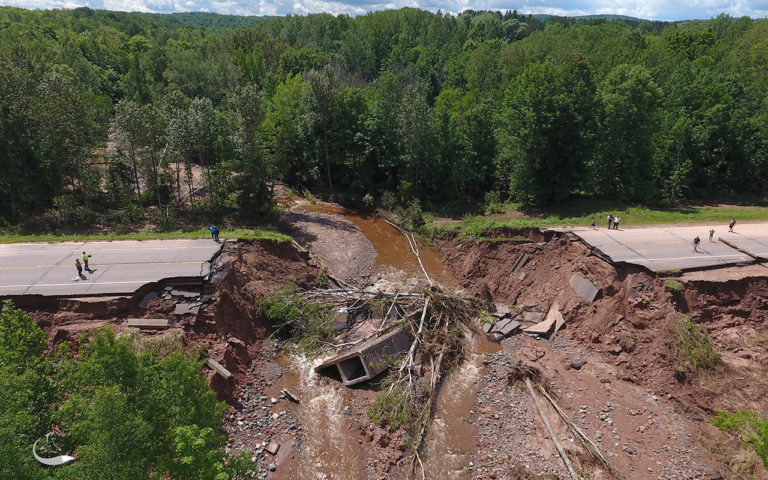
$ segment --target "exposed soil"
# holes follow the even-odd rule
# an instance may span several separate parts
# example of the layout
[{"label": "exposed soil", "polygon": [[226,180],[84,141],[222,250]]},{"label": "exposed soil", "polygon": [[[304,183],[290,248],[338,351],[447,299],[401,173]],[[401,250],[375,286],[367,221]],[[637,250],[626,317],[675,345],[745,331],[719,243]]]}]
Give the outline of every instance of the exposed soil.
[{"label": "exposed soil", "polygon": [[[614,268],[569,235],[548,236],[537,232],[496,232],[499,237],[527,235],[538,243],[523,244],[463,241],[455,238],[438,240],[446,264],[466,291],[489,292],[495,300],[533,319],[556,303],[566,320],[565,328],[549,339],[517,334],[502,341],[500,352],[482,353],[465,400],[467,411],[457,412],[468,427],[456,465],[443,464],[443,470],[427,472],[427,478],[569,478],[524,385],[509,379],[520,365],[538,367],[545,385],[566,414],[596,443],[609,462],[627,479],[768,478],[768,473],[755,454],[741,449],[737,438],[712,427],[710,420],[718,409],[750,408],[768,416],[768,282],[762,266],[694,273],[678,278],[685,287],[680,295],[668,292],[664,280],[640,269]],[[321,266],[293,245],[264,241],[249,243],[227,243],[214,264],[211,282],[199,288],[199,314],[173,314],[178,298],[161,285],[145,310],[138,306],[149,290],[130,298],[64,300],[32,312],[39,324],[51,334],[51,347],[67,339],[75,344],[82,333],[110,323],[119,333],[128,317],[167,318],[187,345],[204,345],[207,354],[234,374],[228,381],[206,369],[212,387],[229,406],[223,422],[228,452],[251,451],[261,471],[258,478],[400,478],[405,442],[402,432],[390,432],[371,424],[365,412],[376,397],[376,385],[347,389],[334,379],[320,379],[314,390],[302,385],[302,371],[311,365],[280,351],[278,343],[269,339],[272,328],[255,313],[258,299],[292,281],[302,289],[312,288]],[[298,242],[308,247],[329,274],[362,285],[375,271],[375,248],[354,224],[337,215],[313,212],[288,212],[283,219],[292,225]],[[669,322],[686,313],[707,331],[723,362],[711,371],[680,370],[674,366]],[[300,398],[299,405],[280,393],[282,389],[336,395],[337,403],[327,403],[349,447],[338,463],[319,464],[327,444],[312,447],[313,426],[306,421],[311,398]],[[551,407],[545,409],[563,446],[584,478],[617,478],[591,460]],[[574,274],[580,274],[601,289],[593,303],[581,298],[569,284]],[[527,253],[531,260],[517,272],[512,272],[520,253]],[[574,361],[586,361],[577,370]],[[275,456],[266,451],[278,446]]]},{"label": "exposed soil", "polygon": [[[665,290],[663,280],[639,270],[616,269],[590,253],[587,247],[565,235],[543,244],[518,245],[501,243],[463,244],[454,238],[440,242],[450,266],[466,288],[488,288],[498,301],[513,302],[522,310],[538,309],[545,311],[557,301],[566,320],[566,328],[547,342],[520,335],[504,340],[504,352],[490,356],[487,363],[489,383],[479,393],[472,421],[478,429],[478,455],[475,463],[482,465],[508,454],[508,460],[473,473],[473,478],[508,478],[521,464],[534,475],[554,473],[559,478],[566,478],[562,463],[542,436],[543,428],[524,389],[504,385],[509,366],[519,361],[539,367],[568,415],[597,442],[611,463],[628,478],[736,478],[740,475],[768,478],[756,455],[739,449],[738,441],[714,428],[709,421],[717,409],[751,408],[765,415],[768,329],[766,325],[768,283],[765,277],[751,276],[722,282],[718,271],[703,272],[690,279],[684,278],[684,295],[674,296]],[[673,364],[669,321],[685,312],[706,329],[724,362],[712,371],[689,372],[681,379]],[[568,282],[578,272],[602,290],[592,304],[577,295]],[[517,275],[511,274],[511,268],[522,251],[533,258]],[[584,455],[575,449],[576,464],[595,478],[611,478],[578,460]],[[587,360],[581,370],[570,369],[569,362],[574,359]]]},{"label": "exposed soil", "polygon": [[364,285],[373,271],[373,263],[376,256],[376,252],[372,244],[363,235],[359,228],[350,221],[339,215],[314,212],[296,211],[287,211],[282,214],[282,219],[292,226],[292,233],[297,242],[307,247],[316,256],[322,259],[322,264],[337,278],[355,285]]}]

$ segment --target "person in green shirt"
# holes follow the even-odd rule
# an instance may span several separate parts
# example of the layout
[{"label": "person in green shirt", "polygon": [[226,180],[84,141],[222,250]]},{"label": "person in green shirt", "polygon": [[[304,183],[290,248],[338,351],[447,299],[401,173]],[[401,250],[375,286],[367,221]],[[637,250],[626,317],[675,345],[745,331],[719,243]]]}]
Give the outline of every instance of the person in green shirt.
[{"label": "person in green shirt", "polygon": [[91,269],[89,267],[89,261],[88,259],[92,256],[83,251],[82,254],[82,258],[84,266],[84,269],[90,273],[92,273]]}]

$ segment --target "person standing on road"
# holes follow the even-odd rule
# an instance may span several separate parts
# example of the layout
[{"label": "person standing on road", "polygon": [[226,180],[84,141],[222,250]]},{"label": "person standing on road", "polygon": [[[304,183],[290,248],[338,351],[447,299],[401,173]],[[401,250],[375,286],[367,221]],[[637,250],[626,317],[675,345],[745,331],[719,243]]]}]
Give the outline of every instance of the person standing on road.
[{"label": "person standing on road", "polygon": [[736,223],[736,221],[734,217],[733,216],[729,225],[729,232],[733,232],[733,229]]},{"label": "person standing on road", "polygon": [[608,215],[608,229],[610,230],[612,227],[614,218],[612,213]]},{"label": "person standing on road", "polygon": [[620,216],[616,216],[614,220],[614,229],[618,231],[619,225],[621,218]]},{"label": "person standing on road", "polygon": [[693,251],[694,253],[698,253],[698,247],[700,242],[700,238],[697,236],[696,236],[693,241]]},{"label": "person standing on road", "polygon": [[210,230],[212,240],[215,240],[215,233],[216,227],[213,225],[212,224],[209,228],[209,232]]},{"label": "person standing on road", "polygon": [[592,217],[591,229],[596,230],[596,221],[595,217]]},{"label": "person standing on road", "polygon": [[75,265],[78,272],[78,277],[79,279],[83,279],[84,277],[82,272],[83,270],[81,263],[79,258],[76,258],[75,261]]},{"label": "person standing on road", "polygon": [[214,227],[213,233],[215,242],[218,243],[219,243],[219,232],[218,228],[214,226],[213,229]]},{"label": "person standing on road", "polygon": [[91,269],[89,267],[89,258],[92,256],[83,251],[82,254],[82,258],[84,266],[84,269],[90,273],[92,273]]},{"label": "person standing on road", "polygon": [[713,236],[715,232],[715,230],[714,229],[710,229],[709,234],[709,241],[712,242],[713,240]]}]

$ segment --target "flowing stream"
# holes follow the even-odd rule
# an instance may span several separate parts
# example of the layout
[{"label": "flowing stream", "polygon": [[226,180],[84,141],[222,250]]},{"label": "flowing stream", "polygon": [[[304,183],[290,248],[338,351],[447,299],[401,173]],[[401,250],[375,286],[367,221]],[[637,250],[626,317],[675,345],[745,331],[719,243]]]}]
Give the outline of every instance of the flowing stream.
[{"label": "flowing stream", "polygon": [[[282,385],[298,393],[303,401],[296,407],[305,436],[301,451],[279,463],[281,467],[269,478],[282,479],[326,479],[353,480],[366,478],[365,457],[359,442],[359,432],[353,430],[346,409],[349,403],[348,390],[341,382],[314,374],[312,363],[302,358],[296,358],[287,366],[292,373],[284,376]],[[423,453],[423,459],[430,478],[441,479],[458,479],[471,478],[465,469],[469,466],[470,456],[474,448],[474,427],[467,421],[482,381],[482,358],[484,353],[497,351],[500,347],[479,335],[469,339],[467,357],[464,363],[447,376],[437,398],[433,422]],[[399,231],[380,218],[368,217],[329,204],[302,204],[295,209],[315,212],[340,215],[356,225],[373,245],[377,253],[376,268],[402,270],[409,277],[424,278],[422,270],[407,241]],[[425,269],[433,280],[449,289],[458,288],[457,282],[445,266],[438,249],[420,244],[420,256]]]}]

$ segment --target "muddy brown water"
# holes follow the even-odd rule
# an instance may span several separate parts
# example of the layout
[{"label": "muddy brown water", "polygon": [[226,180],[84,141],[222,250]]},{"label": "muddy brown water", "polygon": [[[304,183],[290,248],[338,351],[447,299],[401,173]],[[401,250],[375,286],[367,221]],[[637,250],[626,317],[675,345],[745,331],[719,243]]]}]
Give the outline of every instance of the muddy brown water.
[{"label": "muddy brown water", "polygon": [[[407,241],[400,232],[389,224],[382,218],[371,215],[363,215],[336,205],[321,203],[313,204],[308,203],[299,205],[294,209],[311,212],[340,215],[350,221],[361,230],[364,235],[373,245],[377,253],[374,266],[381,268],[391,267],[403,271],[408,275],[423,279],[423,273],[420,266]],[[433,280],[446,287],[454,288],[459,284],[455,278],[445,266],[442,255],[438,249],[429,245],[419,244],[419,253],[425,269]]]},{"label": "muddy brown water", "polygon": [[[284,376],[277,389],[285,387],[297,393],[302,400],[295,408],[305,434],[303,444],[290,454],[285,453],[277,458],[278,468],[269,478],[284,480],[292,479],[349,480],[366,478],[365,456],[356,431],[346,410],[350,400],[348,390],[337,380],[314,374],[314,368],[321,360],[310,361],[304,358],[294,358],[284,365],[289,373]],[[451,480],[470,478],[467,468],[475,448],[475,428],[468,422],[476,397],[476,393],[482,386],[483,354],[498,351],[500,346],[479,335],[469,337],[469,348],[465,362],[447,376],[436,401],[433,425],[427,437],[422,456],[430,478]],[[399,231],[380,218],[362,215],[335,205],[302,203],[294,209],[342,216],[356,225],[373,245],[378,254],[374,266],[383,269],[391,268],[404,271],[408,277],[425,278],[422,270],[407,241]],[[424,268],[432,279],[444,287],[451,289],[457,289],[459,284],[445,266],[438,248],[420,244],[419,251]]]}]

